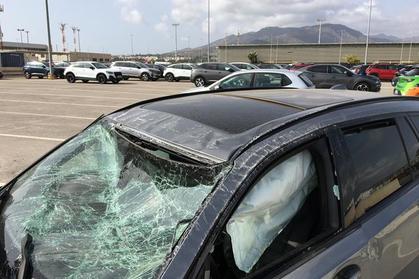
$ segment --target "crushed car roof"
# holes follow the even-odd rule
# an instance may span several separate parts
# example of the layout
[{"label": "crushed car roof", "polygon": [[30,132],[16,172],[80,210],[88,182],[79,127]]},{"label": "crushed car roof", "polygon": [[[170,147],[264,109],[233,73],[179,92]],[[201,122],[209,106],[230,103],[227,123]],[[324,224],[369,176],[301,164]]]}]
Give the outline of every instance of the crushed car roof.
[{"label": "crushed car roof", "polygon": [[273,127],[269,123],[275,122],[275,126],[283,120],[288,122],[293,119],[299,119],[302,114],[306,115],[323,110],[332,106],[367,99],[379,98],[380,94],[352,92],[340,90],[325,90],[277,89],[275,90],[250,90],[184,95],[179,95],[143,102],[111,114],[108,118],[117,123],[119,128],[136,136],[173,150],[182,152],[200,159],[204,158],[209,162],[221,162],[229,160],[236,150],[252,141],[256,137],[262,135]]}]

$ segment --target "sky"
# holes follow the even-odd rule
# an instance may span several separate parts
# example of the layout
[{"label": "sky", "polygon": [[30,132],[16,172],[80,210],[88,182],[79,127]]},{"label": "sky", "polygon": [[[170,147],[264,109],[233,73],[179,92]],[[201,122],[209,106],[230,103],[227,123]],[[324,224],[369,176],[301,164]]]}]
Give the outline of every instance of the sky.
[{"label": "sky", "polygon": [[[81,51],[104,52],[115,54],[130,54],[132,37],[134,53],[159,53],[175,50],[175,40],[173,23],[179,23],[178,32],[178,48],[193,47],[204,45],[207,41],[207,0],[59,0],[49,0],[52,42],[53,49],[62,50],[61,34],[59,28],[61,23],[67,23],[66,32],[67,48],[74,49],[72,27],[80,27]],[[211,38],[215,40],[223,37],[227,34],[234,34],[255,31],[267,26],[296,27],[316,24],[316,18],[324,19],[329,23],[339,23],[366,33],[368,16],[368,0],[210,0],[211,12]],[[47,44],[45,0],[0,0],[0,4],[4,4],[4,12],[0,14],[0,21],[5,41],[20,41],[18,27],[29,31],[29,38],[32,43]],[[391,0],[374,0],[371,27],[371,34],[383,33],[400,37],[408,37],[419,36],[419,28],[411,28],[419,25],[419,18],[417,14],[417,0],[404,0],[395,2]],[[26,33],[24,33],[24,41],[26,41]]]}]

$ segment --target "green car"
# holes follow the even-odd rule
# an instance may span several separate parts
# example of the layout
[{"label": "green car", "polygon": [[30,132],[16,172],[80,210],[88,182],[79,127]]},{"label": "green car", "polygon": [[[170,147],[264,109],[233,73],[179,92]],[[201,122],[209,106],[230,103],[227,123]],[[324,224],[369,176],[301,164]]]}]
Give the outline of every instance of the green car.
[{"label": "green car", "polygon": [[406,95],[409,90],[419,85],[419,75],[414,75],[416,76],[400,76],[398,81],[393,91],[394,95]]}]

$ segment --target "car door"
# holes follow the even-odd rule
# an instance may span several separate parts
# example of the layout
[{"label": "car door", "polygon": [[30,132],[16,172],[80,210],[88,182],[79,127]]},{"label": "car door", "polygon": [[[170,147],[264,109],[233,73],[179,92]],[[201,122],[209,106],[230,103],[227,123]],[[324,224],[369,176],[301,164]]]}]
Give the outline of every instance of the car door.
[{"label": "car door", "polygon": [[90,79],[96,79],[96,74],[97,76],[96,69],[93,65],[94,64],[88,63],[83,63],[83,73],[85,76],[86,77]]},{"label": "car door", "polygon": [[291,86],[292,88],[292,82],[285,74],[277,73],[256,73],[255,75],[253,87],[256,88],[279,88],[287,86]]},{"label": "car door", "polygon": [[218,88],[213,88],[216,89],[220,89],[224,90],[233,89],[248,89],[252,87],[252,82],[254,74],[252,73],[241,73],[243,74],[238,74],[231,76],[230,76],[223,80],[219,82]]},{"label": "car door", "polygon": [[328,66],[326,65],[315,65],[307,68],[307,70],[303,73],[315,84],[316,88],[330,88],[332,85],[330,75],[328,72]]},{"label": "car door", "polygon": [[341,84],[345,85],[348,89],[352,89],[352,76],[353,76],[351,72],[343,67],[336,65],[330,65],[329,67],[329,71],[331,75],[331,78],[332,86],[335,85]]},{"label": "car door", "polygon": [[217,72],[216,72],[214,80],[218,80],[230,74],[235,71],[227,64],[217,64]]},{"label": "car door", "polygon": [[192,70],[192,66],[187,64],[182,64],[182,78],[186,79],[190,79]]}]

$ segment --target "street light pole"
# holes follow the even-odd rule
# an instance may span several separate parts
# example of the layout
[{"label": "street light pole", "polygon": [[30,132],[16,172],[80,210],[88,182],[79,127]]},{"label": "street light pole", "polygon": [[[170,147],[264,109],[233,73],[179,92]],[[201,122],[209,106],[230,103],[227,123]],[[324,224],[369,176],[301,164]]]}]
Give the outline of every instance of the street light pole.
[{"label": "street light pole", "polygon": [[133,34],[130,34],[130,38],[131,48],[131,55],[133,56],[134,55],[133,44]]},{"label": "street light pole", "polygon": [[27,39],[26,37],[27,40],[27,43],[29,43],[29,32],[31,32],[27,30],[25,31]]},{"label": "street light pole", "polygon": [[341,30],[340,35],[340,41],[339,56],[339,64],[341,64],[342,49],[343,37],[343,30]]},{"label": "street light pole", "polygon": [[48,48],[49,66],[49,78],[52,79],[52,52],[51,37],[50,26],[49,13],[48,0],[45,0],[46,15],[47,23],[48,42]]},{"label": "street light pole", "polygon": [[369,38],[370,34],[371,20],[372,8],[373,0],[370,0],[369,5],[369,9],[368,26],[366,40],[366,44],[365,53],[364,62],[365,66],[367,64],[368,52]]},{"label": "street light pole", "polygon": [[207,59],[209,63],[210,61],[210,37],[211,39],[210,34],[210,0],[208,0],[208,31],[207,29],[208,33],[208,42]]},{"label": "street light pole", "polygon": [[20,35],[21,44],[23,44],[23,39],[22,32],[26,31],[23,29],[19,29],[18,27],[17,31],[21,34]]},{"label": "street light pole", "polygon": [[177,29],[180,24],[178,23],[173,23],[172,26],[174,27],[175,35],[175,61],[179,60],[177,58],[178,43],[177,38]]},{"label": "street light pole", "polygon": [[317,19],[317,22],[319,22],[319,27],[318,40],[318,44],[321,44],[321,38],[322,26],[322,22],[326,21],[323,19]]},{"label": "street light pole", "polygon": [[[0,25],[0,49],[3,50],[3,35],[1,27],[1,23]],[[4,12],[4,7],[1,3],[0,6],[0,13]]]},{"label": "street light pole", "polygon": [[80,30],[81,29],[77,28],[78,36],[78,51],[81,52],[80,41]]}]

